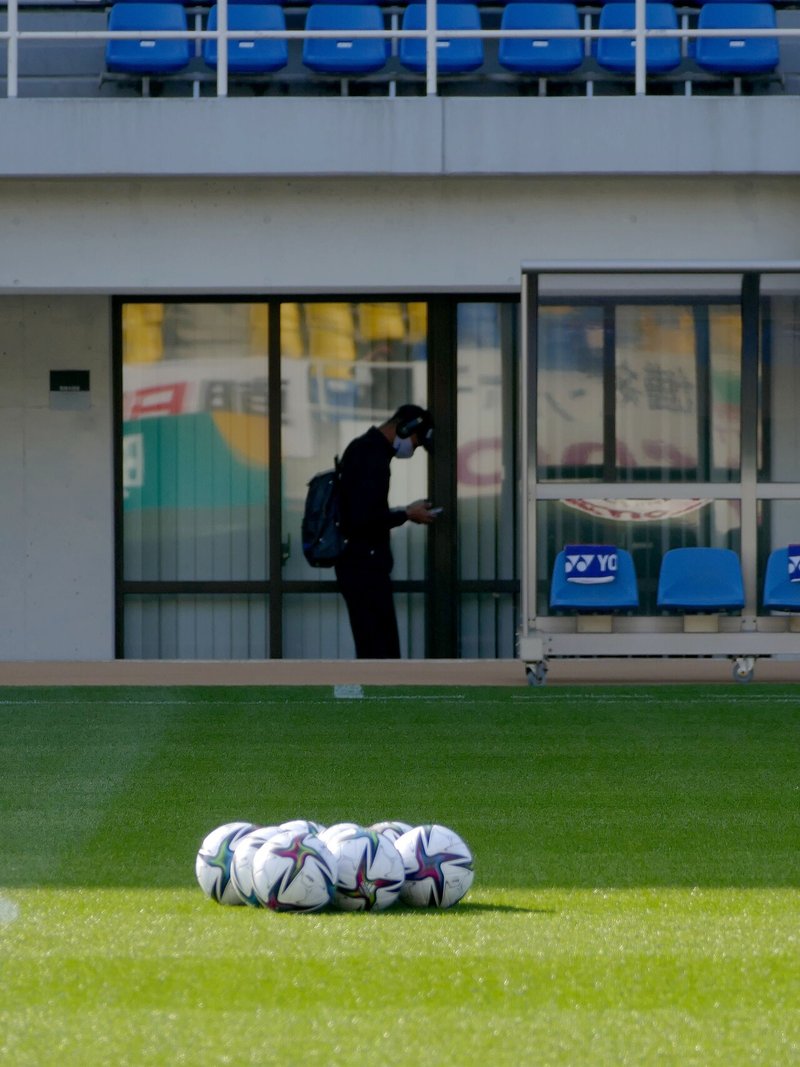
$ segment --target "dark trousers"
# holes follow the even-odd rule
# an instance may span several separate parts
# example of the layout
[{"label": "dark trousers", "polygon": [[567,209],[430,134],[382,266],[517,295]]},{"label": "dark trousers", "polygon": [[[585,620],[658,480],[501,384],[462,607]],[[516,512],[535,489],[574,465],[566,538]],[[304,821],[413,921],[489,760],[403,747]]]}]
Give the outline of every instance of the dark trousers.
[{"label": "dark trousers", "polygon": [[372,558],[346,558],[336,563],[336,574],[340,590],[346,603],[358,659],[400,659],[400,644],[390,576],[385,567],[376,565]]}]

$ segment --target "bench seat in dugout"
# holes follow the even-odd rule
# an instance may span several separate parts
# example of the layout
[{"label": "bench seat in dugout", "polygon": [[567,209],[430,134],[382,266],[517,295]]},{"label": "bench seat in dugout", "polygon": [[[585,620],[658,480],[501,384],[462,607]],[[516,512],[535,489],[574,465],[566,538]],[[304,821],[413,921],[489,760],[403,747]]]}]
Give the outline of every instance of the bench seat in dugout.
[{"label": "bench seat in dugout", "polygon": [[586,584],[570,580],[568,570],[568,549],[562,549],[558,554],[554,563],[551,583],[550,600],[550,610],[565,612],[609,614],[638,609],[639,601],[637,578],[631,553],[621,548],[616,548],[617,568],[613,580],[594,584]]},{"label": "bench seat in dugout", "polygon": [[777,29],[775,10],[771,3],[759,2],[712,2],[703,3],[698,19],[698,29],[731,29],[734,35],[730,38],[720,37],[697,38],[694,53],[697,66],[708,72],[723,75],[742,76],[772,73],[780,63],[778,38],[735,36],[736,29]]},{"label": "bench seat in dugout", "polygon": [[[228,41],[228,68],[230,73],[234,74],[275,72],[285,67],[288,61],[288,45],[286,39],[270,38],[236,39]],[[274,4],[233,3],[228,5],[228,30],[246,31],[255,30],[286,30],[286,23],[283,8]],[[218,44],[217,40],[203,40],[203,59],[207,66],[216,69],[218,56]],[[209,11],[207,30],[217,30],[217,16],[218,8],[215,4]]]},{"label": "bench seat in dugout", "polygon": [[112,7],[108,16],[108,30],[113,31],[143,31],[144,35],[141,39],[113,39],[107,41],[105,53],[106,66],[110,72],[147,75],[170,74],[180,72],[188,66],[191,56],[189,39],[174,38],[157,40],[146,36],[148,31],[173,31],[188,30],[186,10],[181,3],[150,3],[128,2],[122,1]]},{"label": "bench seat in dugout", "polygon": [[[631,75],[635,73],[635,42],[633,37],[598,38],[593,49],[598,65],[610,72]],[[676,69],[681,64],[681,53],[680,38],[655,38],[646,40],[646,70],[648,75],[666,74]],[[635,3],[610,2],[601,9],[598,29],[618,30],[635,28]],[[678,30],[679,26],[676,8],[670,3],[646,2],[646,28],[651,29]]]},{"label": "bench seat in dugout", "polygon": [[[499,44],[498,59],[501,66],[512,72],[537,76],[544,76],[570,73],[579,68],[584,61],[584,44],[579,35],[574,38],[537,38],[534,33],[530,38],[501,39]],[[523,3],[511,2],[504,8],[501,24],[503,30],[536,30],[555,29],[562,30],[575,29],[577,33],[580,29],[580,18],[576,5],[569,3]]]},{"label": "bench seat in dugout", "polygon": [[303,44],[302,61],[307,68],[317,73],[337,75],[345,77],[378,72],[385,66],[389,55],[389,44],[387,38],[355,38],[347,36],[347,31],[360,30],[381,30],[385,29],[382,8],[373,4],[345,4],[317,2],[308,9],[305,25],[306,30],[342,30],[341,38],[328,38],[306,39]]},{"label": "bench seat in dugout", "polygon": [[[484,61],[484,48],[482,38],[440,38],[437,42],[437,71],[442,74],[469,73],[480,68]],[[437,6],[437,30],[481,30],[480,12],[476,4],[439,2]],[[400,62],[406,69],[415,73],[424,73],[426,69],[426,42],[424,38],[404,38],[400,40],[399,54]],[[425,30],[427,25],[426,5],[422,3],[410,3],[403,14],[402,30]]]},{"label": "bench seat in dugout", "polygon": [[782,612],[800,613],[800,560],[800,546],[792,546],[773,549],[768,558],[764,582],[763,605],[766,610]]},{"label": "bench seat in dugout", "polygon": [[744,606],[744,589],[741,565],[737,554],[729,549],[705,547],[671,549],[664,555],[660,570],[657,595],[657,604],[660,610],[688,613],[713,613],[741,611]]}]

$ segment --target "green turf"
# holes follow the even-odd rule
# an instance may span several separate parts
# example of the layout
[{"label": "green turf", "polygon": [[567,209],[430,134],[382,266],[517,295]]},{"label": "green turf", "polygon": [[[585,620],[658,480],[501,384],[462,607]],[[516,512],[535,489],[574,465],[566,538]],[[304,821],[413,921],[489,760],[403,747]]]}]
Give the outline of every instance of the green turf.
[{"label": "green turf", "polygon": [[[794,1064],[800,1051],[800,688],[754,685],[723,687],[367,690],[363,700],[334,699],[331,689],[0,689],[0,1064],[265,1064],[426,1062],[448,1064]],[[206,900],[193,880],[194,853],[205,832],[229,819],[276,822],[295,817],[370,822],[386,818],[443,822],[460,832],[476,853],[476,883],[465,901],[446,913],[396,908],[379,915],[327,913],[301,917],[216,905]]]}]

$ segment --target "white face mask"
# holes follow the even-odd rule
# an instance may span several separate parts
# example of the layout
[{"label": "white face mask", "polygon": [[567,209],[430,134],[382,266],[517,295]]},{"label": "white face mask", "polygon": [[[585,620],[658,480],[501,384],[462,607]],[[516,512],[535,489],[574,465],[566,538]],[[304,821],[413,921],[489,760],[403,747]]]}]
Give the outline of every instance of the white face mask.
[{"label": "white face mask", "polygon": [[412,457],[415,449],[411,437],[403,438],[396,437],[393,444],[395,457],[399,459],[408,459]]}]

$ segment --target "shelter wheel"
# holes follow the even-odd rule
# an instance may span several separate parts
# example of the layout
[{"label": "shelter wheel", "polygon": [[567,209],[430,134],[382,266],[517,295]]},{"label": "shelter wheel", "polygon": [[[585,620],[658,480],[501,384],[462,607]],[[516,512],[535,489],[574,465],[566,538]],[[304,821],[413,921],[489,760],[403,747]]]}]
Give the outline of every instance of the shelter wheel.
[{"label": "shelter wheel", "polygon": [[743,657],[737,657],[734,662],[733,671],[734,680],[741,683],[746,683],[751,681],[754,675],[755,657],[751,656],[745,656]]},{"label": "shelter wheel", "polygon": [[526,674],[528,685],[533,686],[542,686],[546,683],[547,675],[547,664],[543,661],[526,665]]}]

